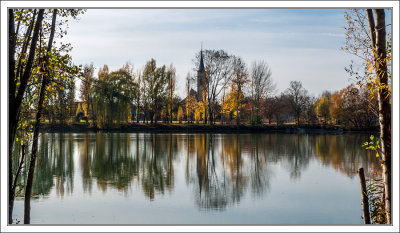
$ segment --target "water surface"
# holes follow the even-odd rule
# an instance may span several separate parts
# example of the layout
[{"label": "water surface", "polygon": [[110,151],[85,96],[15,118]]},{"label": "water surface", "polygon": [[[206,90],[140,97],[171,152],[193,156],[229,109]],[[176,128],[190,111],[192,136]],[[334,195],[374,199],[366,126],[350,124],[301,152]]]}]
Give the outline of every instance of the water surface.
[{"label": "water surface", "polygon": [[[357,171],[362,166],[369,174],[379,169],[376,158],[361,147],[361,143],[368,140],[369,135],[355,134],[334,135],[282,134],[163,134],[141,133],[43,133],[40,138],[39,156],[33,184],[34,197],[31,204],[31,224],[38,224],[363,224],[360,189]],[[23,214],[23,198],[17,198],[13,217],[22,222]]]}]

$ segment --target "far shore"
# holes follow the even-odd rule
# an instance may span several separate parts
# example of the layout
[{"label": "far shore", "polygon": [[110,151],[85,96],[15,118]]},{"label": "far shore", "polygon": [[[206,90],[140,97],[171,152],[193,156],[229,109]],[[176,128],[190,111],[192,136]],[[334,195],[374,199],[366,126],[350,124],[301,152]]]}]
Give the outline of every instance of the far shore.
[{"label": "far shore", "polygon": [[299,134],[304,133],[325,133],[338,134],[350,132],[367,133],[379,133],[379,127],[374,127],[366,129],[347,129],[339,126],[327,125],[295,125],[295,124],[276,126],[278,125],[261,125],[257,126],[247,125],[224,125],[218,124],[214,125],[196,124],[175,124],[158,123],[154,125],[139,123],[141,124],[134,123],[123,125],[117,128],[105,129],[100,129],[95,127],[91,127],[85,124],[80,123],[70,124],[45,124],[40,125],[40,131],[43,132],[55,133],[82,132],[125,132],[129,133],[140,132],[181,133],[195,133],[199,132],[218,133],[259,133],[261,132],[266,133],[270,132],[289,133],[295,133]]}]

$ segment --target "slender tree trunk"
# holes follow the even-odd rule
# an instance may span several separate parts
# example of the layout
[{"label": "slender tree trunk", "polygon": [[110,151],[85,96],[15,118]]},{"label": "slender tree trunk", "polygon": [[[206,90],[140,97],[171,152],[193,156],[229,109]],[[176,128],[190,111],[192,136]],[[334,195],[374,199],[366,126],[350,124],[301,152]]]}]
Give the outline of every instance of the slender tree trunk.
[{"label": "slender tree trunk", "polygon": [[[38,17],[36,21],[35,28],[32,39],[28,59],[26,65],[25,71],[20,81],[20,85],[17,93],[16,94],[15,73],[15,45],[16,41],[14,27],[14,13],[11,8],[9,11],[9,59],[9,124],[9,151],[8,155],[9,159],[8,171],[9,177],[9,223],[12,224],[12,215],[14,199],[15,195],[12,191],[12,182],[13,178],[12,169],[12,150],[15,138],[16,130],[18,126],[19,117],[22,100],[24,94],[27,86],[28,80],[31,74],[31,70],[35,54],[36,46],[39,35],[39,30],[41,26],[43,18],[44,9],[40,9],[39,12]],[[35,17],[33,17],[31,22],[34,22]]]},{"label": "slender tree trunk", "polygon": [[385,207],[387,224],[391,224],[391,201],[392,197],[391,174],[391,107],[390,100],[391,96],[387,87],[388,81],[386,55],[386,45],[385,14],[384,9],[374,9],[375,17],[376,15],[375,24],[371,8],[367,10],[367,16],[369,23],[373,49],[374,50],[375,68],[376,78],[379,82],[378,91],[379,117],[381,146],[383,162],[383,175],[385,191]]},{"label": "slender tree trunk", "polygon": [[300,125],[300,114],[297,114],[297,125]]},{"label": "slender tree trunk", "polygon": [[10,198],[10,214],[11,218],[9,223],[12,224],[12,218],[13,206],[15,198],[15,192],[17,184],[17,179],[19,176],[20,172],[21,172],[24,161],[25,155],[25,146],[23,143],[22,148],[22,152],[21,157],[17,171],[12,185],[11,188],[12,195],[13,195],[11,200]]},{"label": "slender tree trunk", "polygon": [[[382,152],[383,156],[383,172],[385,187],[385,207],[387,215],[387,224],[391,224],[391,200],[392,196],[391,185],[391,125],[391,113],[390,94],[389,96],[387,88],[379,88],[378,96],[379,110],[379,120],[381,128],[380,132]],[[375,54],[380,57],[380,61],[377,64],[377,70],[376,75],[379,79],[379,83],[384,85],[388,85],[387,69],[386,58],[386,50],[385,13],[383,9],[375,9],[374,11],[377,16],[376,21],[376,25],[375,29],[376,35],[376,50]]]},{"label": "slender tree trunk", "polygon": [[[11,97],[9,103],[9,127],[10,125],[9,138],[10,142],[9,147],[9,151],[12,152],[12,145],[14,141],[17,126],[20,112],[20,108],[22,101],[31,73],[33,62],[35,55],[36,47],[39,35],[39,31],[42,25],[43,16],[44,12],[44,9],[40,9],[39,11],[34,30],[28,59],[27,61],[25,70],[21,79],[19,88],[18,92],[15,97],[15,93],[10,93]],[[14,52],[10,55],[14,56]],[[15,79],[12,79],[13,84]],[[14,75],[12,78],[15,78]],[[11,74],[15,72],[9,73]],[[9,80],[11,80],[10,76]]]},{"label": "slender tree trunk", "polygon": [[22,46],[21,53],[20,51],[21,56],[19,56],[18,63],[16,70],[16,75],[17,77],[21,77],[23,74],[23,65],[22,60],[27,57],[24,55],[26,54],[28,47],[29,44],[31,40],[31,37],[32,31],[34,27],[36,15],[36,9],[35,9],[30,23],[28,29],[25,34],[24,37],[25,40]]},{"label": "slender tree trunk", "polygon": [[208,106],[209,124],[212,125],[213,125],[213,118],[212,120],[213,115],[212,108],[210,102],[210,100]]},{"label": "slender tree trunk", "polygon": [[[16,42],[15,31],[14,13],[13,9],[9,9],[9,49],[9,100],[14,101],[15,90],[16,86],[15,81],[15,46]],[[16,119],[12,118],[10,114],[9,119],[11,125],[15,125],[14,129],[10,127],[9,138],[9,143],[8,166],[9,171],[8,176],[9,198],[9,219],[8,221],[10,225],[12,222],[12,215],[14,199],[14,193],[12,190],[13,177],[12,168],[12,150],[16,129]]]},{"label": "slender tree trunk", "polygon": [[26,185],[25,194],[24,217],[24,224],[30,224],[30,204],[32,188],[33,180],[33,176],[35,167],[36,157],[38,146],[39,129],[40,125],[40,120],[43,107],[44,97],[45,95],[46,77],[43,77],[42,85],[40,91],[39,102],[38,107],[38,111],[36,115],[34,130],[33,142],[31,156],[30,160],[27,180]]},{"label": "slender tree trunk", "polygon": [[361,192],[362,197],[363,211],[364,224],[371,224],[370,219],[368,198],[365,179],[364,173],[364,169],[362,168],[360,168],[358,172],[359,175]]},{"label": "slender tree trunk", "polygon": [[33,179],[34,173],[37,154],[39,133],[41,115],[42,115],[44,101],[46,89],[46,87],[49,82],[49,78],[48,63],[49,59],[47,53],[51,52],[53,42],[57,13],[57,9],[53,9],[52,25],[46,54],[45,57],[45,62],[44,64],[46,72],[42,79],[42,84],[40,90],[38,107],[38,111],[36,115],[34,130],[32,149],[26,185],[25,194],[24,217],[24,224],[30,224],[30,204],[32,189]]},{"label": "slender tree trunk", "polygon": [[[87,90],[87,113],[86,122],[87,126],[89,123],[89,119],[91,114],[90,113],[90,97],[89,92],[90,94],[90,88],[88,87],[89,90]],[[89,84],[88,85],[89,87]]]},{"label": "slender tree trunk", "polygon": [[139,108],[139,104],[137,102],[136,109],[136,122],[139,123],[139,116],[140,112]]}]

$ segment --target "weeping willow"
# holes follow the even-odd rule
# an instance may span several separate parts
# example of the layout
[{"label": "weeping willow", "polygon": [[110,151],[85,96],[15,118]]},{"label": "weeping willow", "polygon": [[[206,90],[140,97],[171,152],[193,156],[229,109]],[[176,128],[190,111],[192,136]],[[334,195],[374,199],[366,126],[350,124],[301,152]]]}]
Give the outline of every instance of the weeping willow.
[{"label": "weeping willow", "polygon": [[136,96],[137,85],[134,81],[130,73],[122,69],[114,72],[102,74],[93,86],[93,101],[96,118],[97,128],[113,128],[120,127],[122,123],[128,123],[131,114],[130,109],[131,103]]}]

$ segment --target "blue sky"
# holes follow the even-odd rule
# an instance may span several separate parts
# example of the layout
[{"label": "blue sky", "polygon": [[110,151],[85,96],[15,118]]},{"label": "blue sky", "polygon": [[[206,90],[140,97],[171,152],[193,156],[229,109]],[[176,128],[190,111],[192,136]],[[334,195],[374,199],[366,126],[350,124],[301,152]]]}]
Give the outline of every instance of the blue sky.
[{"label": "blue sky", "polygon": [[156,59],[158,65],[174,63],[177,71],[178,87],[178,95],[184,97],[184,80],[188,72],[194,73],[193,57],[200,49],[201,41],[204,49],[223,49],[229,53],[242,57],[250,67],[253,61],[264,60],[270,65],[273,78],[277,84],[277,93],[284,91],[292,80],[302,81],[304,87],[316,96],[324,90],[338,90],[350,84],[349,76],[344,69],[354,57],[340,50],[344,43],[344,9],[90,9],[76,21],[70,21],[66,40],[73,45],[72,57],[75,64],[88,64],[92,61],[97,69],[107,63],[112,71],[120,68],[125,62],[129,61],[137,68],[141,68],[152,58]]}]

